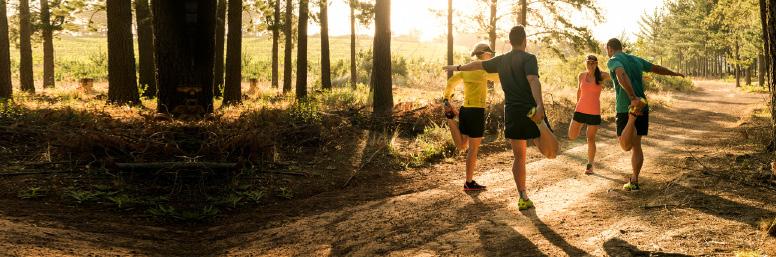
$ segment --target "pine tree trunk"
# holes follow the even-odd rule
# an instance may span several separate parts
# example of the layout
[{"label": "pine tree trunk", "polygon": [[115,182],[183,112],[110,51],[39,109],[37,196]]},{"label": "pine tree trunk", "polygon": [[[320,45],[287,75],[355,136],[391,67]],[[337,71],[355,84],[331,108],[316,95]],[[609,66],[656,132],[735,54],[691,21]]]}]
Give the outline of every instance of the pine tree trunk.
[{"label": "pine tree trunk", "polygon": [[33,93],[35,92],[34,80],[33,76],[31,38],[32,28],[30,17],[29,0],[19,0],[19,23],[20,59],[19,67],[20,71],[19,73],[20,77],[20,89],[23,91]]},{"label": "pine tree trunk", "polygon": [[157,112],[175,115],[179,117],[196,115],[201,116],[213,112],[214,76],[216,29],[216,2],[211,0],[152,0],[154,41],[154,48],[156,53],[157,85],[159,90]]},{"label": "pine tree trunk", "polygon": [[374,90],[373,113],[374,117],[380,119],[389,119],[392,117],[393,107],[391,54],[391,24],[390,20],[391,10],[391,0],[376,0],[375,11],[375,31],[373,51],[373,76]]},{"label": "pine tree trunk", "polygon": [[228,19],[227,27],[228,25],[226,61],[225,78],[223,101],[224,105],[239,104],[241,101],[241,70],[242,26],[242,0],[228,0],[228,11],[227,15]]},{"label": "pine tree trunk", "polygon": [[271,83],[272,87],[276,89],[279,88],[279,40],[280,26],[279,28],[280,20],[280,0],[273,0],[274,2],[273,24],[272,31],[273,38],[272,45],[272,66]]},{"label": "pine tree trunk", "polygon": [[106,1],[106,11],[108,19],[108,75],[109,79],[108,102],[121,105],[127,104],[134,105],[140,104],[136,76],[135,61],[132,36],[132,9],[130,1],[117,1]]},{"label": "pine tree trunk", "polygon": [[139,85],[144,88],[143,96],[149,98],[155,98],[157,95],[157,91],[155,74],[153,40],[153,33],[151,12],[148,0],[135,0],[137,35],[139,62]]},{"label": "pine tree trunk", "polygon": [[308,64],[307,55],[307,26],[309,11],[309,0],[300,0],[299,7],[298,35],[297,58],[296,96],[297,99],[302,99],[307,97],[307,62]]},{"label": "pine tree trunk", "polygon": [[356,51],[356,23],[355,10],[358,0],[351,0],[350,13],[350,27],[351,31],[350,40],[351,40],[350,45],[350,64],[351,86],[354,90],[357,86],[358,82]]},{"label": "pine tree trunk", "polygon": [[43,84],[44,88],[52,88],[55,86],[54,67],[54,59],[53,36],[53,29],[50,18],[51,16],[48,0],[40,0],[40,12],[42,29],[43,47]]},{"label": "pine tree trunk", "polygon": [[759,86],[764,87],[765,85],[765,75],[766,77],[765,56],[761,53],[758,57],[758,78]]},{"label": "pine tree trunk", "polygon": [[292,63],[293,41],[292,29],[293,23],[292,24],[293,12],[293,0],[286,0],[286,4],[284,24],[284,36],[285,40],[284,57],[284,68],[283,93],[287,93],[291,91],[292,87]]},{"label": "pine tree trunk", "polygon": [[770,50],[768,44],[768,35],[769,33],[767,29],[768,27],[766,14],[767,12],[767,7],[766,0],[760,0],[761,22],[763,33],[762,37],[763,41],[763,51],[762,49],[763,55],[763,76],[765,76],[764,83],[770,83],[768,74],[770,71],[770,67],[773,56],[769,52]]},{"label": "pine tree trunk", "polygon": [[330,53],[330,49],[328,27],[328,0],[320,0],[321,43],[321,81],[323,89],[332,89],[331,74]]},{"label": "pine tree trunk", "polygon": [[520,12],[518,18],[518,24],[524,26],[524,27],[527,26],[527,0],[520,0]]},{"label": "pine tree trunk", "polygon": [[[447,65],[453,65],[454,61],[454,51],[453,46],[454,48],[453,35],[453,13],[452,0],[448,0],[448,5],[447,28],[447,33],[448,31],[447,40]],[[454,75],[452,71],[447,71],[447,77],[450,78]]]},{"label": "pine tree trunk", "polygon": [[751,86],[752,78],[752,65],[748,65],[745,71],[744,70],[745,78],[745,85],[750,86]]},{"label": "pine tree trunk", "polygon": [[214,76],[214,82],[213,86],[214,90],[214,95],[221,98],[224,85],[224,69],[225,59],[224,61],[226,30],[225,26],[226,22],[226,5],[227,0],[218,0],[216,12],[215,42],[215,53]]},{"label": "pine tree trunk", "polygon": [[766,56],[770,63],[769,68],[769,78],[770,76],[769,86],[771,93],[771,103],[770,101],[772,123],[771,138],[771,142],[767,150],[773,151],[776,150],[776,65],[770,61],[774,59],[774,53],[776,53],[776,4],[771,1],[761,1],[761,15],[765,20],[763,23],[764,40],[766,51],[765,50]]},{"label": "pine tree trunk", "polygon": [[8,99],[12,98],[11,66],[10,61],[10,55],[9,32],[7,14],[7,4],[6,0],[0,0],[0,99]]},{"label": "pine tree trunk", "polygon": [[739,44],[740,43],[736,42],[735,47],[735,58],[736,62],[735,67],[735,73],[736,87],[740,87],[741,85],[741,71],[740,64],[737,62],[740,62],[739,48]]},{"label": "pine tree trunk", "polygon": [[497,29],[497,0],[491,0],[490,7],[489,32],[488,30],[489,41],[491,49],[496,49]]}]

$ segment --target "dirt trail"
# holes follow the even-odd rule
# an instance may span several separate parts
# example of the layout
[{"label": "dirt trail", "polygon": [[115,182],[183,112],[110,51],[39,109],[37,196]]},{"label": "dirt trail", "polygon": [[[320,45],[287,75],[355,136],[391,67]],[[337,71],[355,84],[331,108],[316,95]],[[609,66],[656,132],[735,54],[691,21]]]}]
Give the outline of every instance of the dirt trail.
[{"label": "dirt trail", "polygon": [[[739,116],[754,104],[766,101],[762,96],[740,93],[728,84],[712,82],[697,82],[697,92],[677,94],[670,107],[653,110],[650,136],[645,141],[646,161],[641,183],[648,189],[635,193],[627,193],[620,189],[630,169],[630,154],[623,153],[615,143],[613,122],[607,122],[600,132],[597,175],[584,176],[581,171],[586,158],[586,147],[580,139],[555,160],[538,159],[535,152],[528,166],[528,182],[530,195],[538,208],[520,213],[516,205],[516,191],[511,172],[511,152],[505,151],[487,155],[481,162],[477,181],[489,186],[489,190],[478,194],[467,194],[461,190],[462,163],[442,164],[419,172],[433,174],[423,178],[437,183],[410,184],[429,187],[386,198],[362,202],[345,207],[280,219],[263,226],[244,223],[227,227],[254,227],[215,242],[224,253],[237,255],[257,254],[271,256],[304,255],[381,255],[404,256],[429,255],[538,256],[620,255],[662,251],[701,254],[688,248],[663,249],[655,245],[660,238],[650,238],[649,234],[665,234],[660,226],[651,226],[652,219],[637,206],[649,203],[659,182],[682,173],[678,170],[664,169],[663,162],[682,155],[696,144],[736,125]],[[339,198],[322,197],[310,200],[313,206],[318,201],[340,204],[349,200]],[[638,244],[628,243],[627,234],[632,230],[644,235]],[[771,213],[776,212],[776,207],[769,205],[759,210]],[[698,239],[690,237],[679,241],[684,240],[695,243]]]},{"label": "dirt trail", "polygon": [[[230,218],[222,225],[196,231],[193,235],[200,240],[174,240],[166,237],[183,236],[183,232],[140,227],[132,234],[115,235],[86,228],[63,227],[56,222],[32,221],[0,212],[0,255],[151,255],[181,255],[291,256],[352,255],[425,256],[448,255],[475,256],[629,256],[654,255],[669,256],[729,254],[736,250],[755,249],[756,217],[762,215],[776,216],[776,206],[759,198],[743,194],[713,192],[682,182],[689,172],[670,166],[691,152],[702,154],[709,149],[709,140],[730,137],[729,131],[747,111],[765,100],[761,95],[741,93],[729,84],[713,82],[695,82],[698,88],[695,92],[676,94],[669,107],[653,110],[649,137],[645,141],[646,161],[642,175],[643,191],[630,193],[620,189],[630,171],[630,154],[622,152],[616,144],[613,121],[606,121],[599,133],[597,175],[587,176],[581,173],[587,155],[583,139],[566,143],[562,154],[555,160],[542,160],[533,148],[529,154],[528,175],[529,194],[536,205],[535,209],[521,212],[516,209],[517,194],[511,172],[512,154],[499,141],[487,144],[475,179],[489,187],[489,191],[467,194],[461,190],[463,163],[458,161],[400,173],[381,181],[354,180],[351,187],[322,194]],[[15,239],[27,235],[35,237],[35,241],[19,245]],[[703,202],[721,203],[724,208],[704,208]],[[130,229],[125,225],[115,225],[118,230]],[[714,224],[711,230],[703,224]]]}]

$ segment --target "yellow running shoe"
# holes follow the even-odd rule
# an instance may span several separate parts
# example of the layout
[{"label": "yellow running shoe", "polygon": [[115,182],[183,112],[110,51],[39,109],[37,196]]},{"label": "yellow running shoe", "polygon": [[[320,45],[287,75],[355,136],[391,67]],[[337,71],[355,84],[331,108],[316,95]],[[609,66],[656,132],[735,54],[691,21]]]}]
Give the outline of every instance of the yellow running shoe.
[{"label": "yellow running shoe", "polygon": [[629,191],[636,191],[640,190],[640,187],[638,183],[628,182],[623,187],[624,190]]},{"label": "yellow running shoe", "polygon": [[630,113],[636,116],[640,116],[643,114],[642,112],[645,107],[648,106],[648,102],[647,102],[646,98],[639,97],[640,102],[639,105],[635,106],[632,106],[629,110]]},{"label": "yellow running shoe", "polygon": [[520,198],[518,202],[519,211],[520,210],[526,210],[534,207],[534,206],[533,202],[529,199],[530,200],[525,200],[522,198]]}]

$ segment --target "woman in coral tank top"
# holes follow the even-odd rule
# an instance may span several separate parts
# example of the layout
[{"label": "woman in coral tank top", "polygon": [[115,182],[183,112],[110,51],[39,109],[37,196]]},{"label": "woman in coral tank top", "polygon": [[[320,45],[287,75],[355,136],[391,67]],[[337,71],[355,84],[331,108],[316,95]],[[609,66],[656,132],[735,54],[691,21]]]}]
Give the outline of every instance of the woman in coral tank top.
[{"label": "woman in coral tank top", "polygon": [[585,170],[585,174],[592,174],[596,151],[596,133],[601,122],[600,108],[600,97],[603,82],[611,79],[609,74],[601,72],[598,66],[598,58],[594,55],[589,55],[586,59],[586,71],[579,74],[578,78],[579,84],[577,95],[578,100],[574,115],[570,125],[568,135],[571,140],[576,139],[581,132],[582,124],[587,126],[586,134],[588,147],[588,162]]}]

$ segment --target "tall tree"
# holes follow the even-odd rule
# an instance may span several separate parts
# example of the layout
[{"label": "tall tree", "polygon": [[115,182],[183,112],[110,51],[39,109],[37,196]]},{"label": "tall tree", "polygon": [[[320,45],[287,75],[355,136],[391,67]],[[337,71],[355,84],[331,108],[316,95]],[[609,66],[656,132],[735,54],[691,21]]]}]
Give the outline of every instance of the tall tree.
[{"label": "tall tree", "polygon": [[157,112],[182,117],[201,116],[213,111],[215,47],[216,35],[216,2],[211,0],[152,0],[151,4],[155,36],[154,37],[155,60],[157,72],[158,91]]},{"label": "tall tree", "polygon": [[284,24],[283,22],[284,30],[285,45],[284,50],[284,62],[283,93],[287,93],[291,91],[292,83],[291,81],[292,77],[292,62],[293,40],[292,32],[293,4],[293,0],[286,0],[285,13]]},{"label": "tall tree", "polygon": [[272,37],[273,35],[272,44],[272,60],[271,83],[273,88],[279,88],[279,48],[280,26],[280,0],[272,0],[273,8]]},{"label": "tall tree", "polygon": [[390,20],[391,10],[391,0],[376,0],[375,9],[375,31],[373,51],[373,75],[374,91],[373,112],[374,118],[390,119],[392,115],[393,109],[391,54],[391,24]]},{"label": "tall tree", "polygon": [[357,68],[356,61],[357,63],[356,56],[356,17],[355,10],[358,4],[358,0],[350,0],[350,28],[351,32],[350,39],[350,74],[351,78],[350,79],[351,87],[355,89],[358,83],[358,77]]},{"label": "tall tree", "polygon": [[[454,48],[453,35],[453,9],[452,0],[448,0],[447,26],[448,31],[447,40],[447,64],[452,65],[454,61],[454,51],[453,46]],[[454,75],[452,71],[448,71],[447,74],[448,78],[450,78]]]},{"label": "tall tree", "polygon": [[6,0],[0,0],[0,99],[10,99],[12,96],[11,68],[10,59],[10,55],[9,32],[7,14],[7,7]]},{"label": "tall tree", "polygon": [[33,72],[31,40],[32,27],[30,19],[30,15],[29,0],[19,0],[19,18],[20,64],[19,62],[20,87],[22,91],[34,93],[35,91]]},{"label": "tall tree", "polygon": [[528,8],[527,0],[520,0],[519,2],[519,6],[518,21],[517,21],[519,25],[526,26],[527,26],[527,6]]},{"label": "tall tree", "polygon": [[297,62],[296,91],[296,98],[301,99],[307,97],[307,62],[308,64],[307,55],[307,27],[309,12],[309,0],[299,0],[299,17],[297,33],[298,31]]},{"label": "tall tree", "polygon": [[112,0],[106,2],[106,10],[108,19],[107,23],[108,31],[108,72],[109,82],[108,101],[115,104],[128,104],[135,105],[140,103],[137,84],[134,53],[132,35],[132,15],[131,11],[132,7],[130,1],[118,1]]},{"label": "tall tree", "polygon": [[321,34],[321,81],[323,89],[331,89],[332,85],[331,78],[330,49],[328,27],[328,0],[320,0],[320,12]]},{"label": "tall tree", "polygon": [[53,25],[51,21],[51,14],[48,0],[40,0],[40,9],[41,27],[43,42],[43,84],[44,88],[52,88],[55,86],[54,67],[54,59],[53,36]]},{"label": "tall tree", "polygon": [[223,101],[225,105],[233,104],[237,104],[241,102],[241,70],[242,26],[242,0],[229,0],[228,5],[228,11],[227,15],[228,19],[227,50],[226,55],[226,77],[224,87],[224,97]]},{"label": "tall tree", "polygon": [[220,98],[224,84],[224,54],[226,31],[225,27],[226,21],[226,0],[218,0],[216,9],[215,52],[214,85],[214,95]]},{"label": "tall tree", "polygon": [[770,60],[773,58],[769,55],[769,51],[767,42],[768,38],[766,10],[766,0],[759,0],[760,6],[760,11],[762,34],[763,45],[762,48],[760,67],[760,76],[759,81],[761,86],[764,86],[766,82],[766,79],[769,67],[771,64]]},{"label": "tall tree", "polygon": [[497,0],[489,0],[490,4],[490,13],[489,24],[488,28],[489,28],[488,32],[489,42],[491,49],[496,49],[497,29],[498,16],[497,15]]},{"label": "tall tree", "polygon": [[[762,31],[764,34],[764,43],[766,47],[767,58],[771,60],[775,57],[776,51],[776,4],[771,1],[761,1],[760,3],[764,8],[760,9],[762,19],[766,19],[763,23]],[[770,77],[769,86],[771,93],[771,116],[772,122],[771,137],[771,141],[768,147],[768,150],[772,151],[776,150],[776,65],[772,62],[769,68],[769,73]]]},{"label": "tall tree", "polygon": [[139,84],[146,89],[142,92],[144,97],[153,98],[157,95],[154,60],[153,45],[153,33],[151,12],[148,0],[135,0],[137,34],[139,63]]}]

